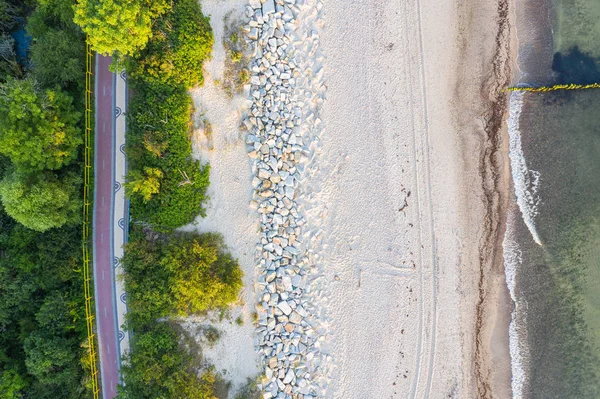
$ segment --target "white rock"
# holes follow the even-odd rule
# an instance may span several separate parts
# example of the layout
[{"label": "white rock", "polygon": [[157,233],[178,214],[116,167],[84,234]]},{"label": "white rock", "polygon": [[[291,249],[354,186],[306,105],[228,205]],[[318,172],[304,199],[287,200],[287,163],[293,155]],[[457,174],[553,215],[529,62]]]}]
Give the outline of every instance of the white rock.
[{"label": "white rock", "polygon": [[289,304],[285,301],[280,301],[277,306],[285,315],[289,315],[292,311],[292,309]]},{"label": "white rock", "polygon": [[289,321],[295,324],[300,324],[300,323],[302,320],[302,316],[300,316],[300,314],[295,311],[293,311],[290,316],[289,319]]},{"label": "white rock", "polygon": [[288,384],[292,382],[295,378],[295,375],[293,370],[291,369],[289,369],[286,374],[283,380],[284,385],[285,384]]},{"label": "white rock", "polygon": [[258,31],[257,27],[252,27],[249,31],[247,35],[248,38],[252,40],[258,40]]},{"label": "white rock", "polygon": [[262,16],[267,16],[267,15],[275,12],[275,5],[273,0],[266,0],[262,5]]}]

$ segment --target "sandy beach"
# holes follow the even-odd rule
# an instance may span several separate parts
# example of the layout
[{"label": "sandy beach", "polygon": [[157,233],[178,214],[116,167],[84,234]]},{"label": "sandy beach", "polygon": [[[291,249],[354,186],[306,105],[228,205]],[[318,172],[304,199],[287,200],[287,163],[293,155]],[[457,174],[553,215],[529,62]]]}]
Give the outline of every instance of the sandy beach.
[{"label": "sandy beach", "polygon": [[[301,75],[322,78],[325,100],[313,119],[302,119],[309,131],[302,135],[307,155],[295,192],[295,200],[304,219],[302,245],[311,264],[304,296],[311,314],[305,319],[319,333],[318,350],[322,364],[314,367],[318,397],[339,398],[510,398],[510,367],[508,349],[508,322],[511,309],[502,268],[501,237],[506,210],[508,179],[505,96],[497,91],[511,80],[510,10],[503,0],[484,5],[477,1],[373,1],[294,1],[300,15],[296,31],[312,36],[310,72],[299,63]],[[262,270],[257,264],[256,247],[260,242],[258,213],[250,207],[255,173],[239,125],[249,109],[248,90],[230,100],[213,81],[222,77],[224,53],[222,47],[223,17],[231,8],[243,12],[245,1],[203,0],[203,11],[210,15],[216,41],[212,60],[206,66],[205,86],[193,92],[195,103],[213,127],[209,138],[198,128],[196,156],[212,165],[207,218],[197,218],[196,230],[220,232],[245,271],[243,305],[232,313],[243,315],[245,325],[224,327],[225,335],[215,348],[204,354],[237,385],[265,370],[265,359],[255,352],[255,327],[251,320]],[[321,98],[318,89],[307,98]]]}]

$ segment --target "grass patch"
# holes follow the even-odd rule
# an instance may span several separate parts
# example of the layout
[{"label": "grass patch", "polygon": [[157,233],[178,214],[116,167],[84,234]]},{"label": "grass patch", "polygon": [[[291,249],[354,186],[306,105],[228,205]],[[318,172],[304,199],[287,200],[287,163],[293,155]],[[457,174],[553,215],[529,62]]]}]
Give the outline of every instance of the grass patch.
[{"label": "grass patch", "polygon": [[225,63],[225,69],[221,86],[229,98],[242,93],[244,85],[248,83],[250,78],[248,67],[249,62],[247,45],[243,37],[244,34],[242,28],[244,23],[239,19],[234,17],[232,11],[224,16],[224,23],[225,27],[223,43],[226,52]]}]

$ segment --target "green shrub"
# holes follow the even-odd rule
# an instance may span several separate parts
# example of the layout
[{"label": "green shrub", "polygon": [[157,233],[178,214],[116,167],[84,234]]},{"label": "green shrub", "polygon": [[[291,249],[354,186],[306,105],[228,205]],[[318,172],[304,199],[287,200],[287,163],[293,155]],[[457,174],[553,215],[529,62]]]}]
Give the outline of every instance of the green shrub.
[{"label": "green shrub", "polygon": [[204,336],[210,346],[214,346],[217,343],[221,336],[221,332],[216,328],[213,326],[209,326],[203,329]]},{"label": "green shrub", "polygon": [[258,386],[260,377],[253,378],[248,378],[246,383],[235,395],[234,399],[258,399],[262,398],[262,393]]},{"label": "green shrub", "polygon": [[194,355],[190,350],[180,343],[180,338],[173,328],[163,322],[157,322],[138,332],[134,337],[132,344],[132,351],[127,355],[122,367],[123,384],[118,386],[119,398],[135,399],[178,398],[216,399],[213,393],[213,385],[215,381],[215,375],[209,370],[203,371],[201,378],[196,377],[201,368]]},{"label": "green shrub", "polygon": [[187,88],[203,84],[203,62],[210,57],[213,43],[213,34],[209,22],[209,18],[203,15],[198,0],[177,0],[174,4],[172,10],[158,18],[155,22],[152,29],[152,36],[145,48],[126,62],[126,68],[130,76],[135,79],[141,79],[150,84],[165,83],[172,85],[181,85]]},{"label": "green shrub", "polygon": [[154,237],[148,239],[137,228],[127,245],[123,264],[126,272],[125,283],[133,326],[143,324],[153,319],[175,315],[183,316],[202,313],[215,308],[225,307],[235,301],[242,286],[242,273],[236,260],[226,253],[221,237],[214,234],[176,233]]},{"label": "green shrub", "polygon": [[155,175],[157,190],[153,190],[150,197],[143,192],[130,190],[131,214],[134,220],[152,225],[156,230],[163,231],[170,230],[192,222],[196,216],[204,214],[203,204],[209,182],[209,167],[192,158],[190,137],[192,105],[191,99],[184,88],[174,88],[163,85],[147,85],[136,83],[132,85],[135,92],[130,104],[127,138],[127,151],[129,162],[128,182],[139,181],[139,177],[145,175],[148,168],[159,171],[162,175]]}]

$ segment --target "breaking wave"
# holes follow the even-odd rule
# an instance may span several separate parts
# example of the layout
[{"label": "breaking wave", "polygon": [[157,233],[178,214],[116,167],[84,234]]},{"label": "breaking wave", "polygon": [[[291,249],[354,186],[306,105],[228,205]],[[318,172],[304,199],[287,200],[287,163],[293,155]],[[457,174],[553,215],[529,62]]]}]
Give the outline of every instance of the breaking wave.
[{"label": "breaking wave", "polygon": [[528,351],[525,345],[526,339],[525,316],[525,310],[520,305],[515,292],[516,286],[516,276],[518,267],[522,264],[521,252],[517,243],[513,238],[513,215],[509,216],[506,233],[503,242],[504,265],[505,269],[506,283],[512,300],[514,305],[509,326],[509,347],[511,362],[511,370],[512,374],[511,385],[513,399],[522,399],[527,379],[527,373],[526,369],[527,365]]},{"label": "breaking wave", "polygon": [[510,112],[508,120],[509,144],[509,152],[511,168],[513,180],[517,202],[524,221],[534,240],[538,245],[542,246],[542,242],[537,232],[534,220],[538,212],[539,198],[537,194],[538,185],[540,176],[539,172],[528,169],[521,144],[521,135],[519,121],[523,104],[524,92],[512,92],[510,96]]}]

